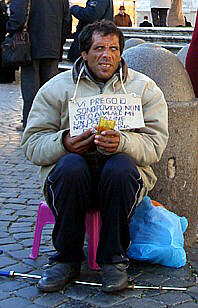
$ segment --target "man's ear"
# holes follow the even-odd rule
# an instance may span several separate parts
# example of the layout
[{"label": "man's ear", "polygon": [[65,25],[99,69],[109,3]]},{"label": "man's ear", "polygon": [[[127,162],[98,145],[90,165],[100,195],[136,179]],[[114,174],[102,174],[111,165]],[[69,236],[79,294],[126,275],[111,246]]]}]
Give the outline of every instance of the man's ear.
[{"label": "man's ear", "polygon": [[81,55],[84,61],[87,61],[88,56],[86,52],[84,50],[83,52],[82,50]]}]

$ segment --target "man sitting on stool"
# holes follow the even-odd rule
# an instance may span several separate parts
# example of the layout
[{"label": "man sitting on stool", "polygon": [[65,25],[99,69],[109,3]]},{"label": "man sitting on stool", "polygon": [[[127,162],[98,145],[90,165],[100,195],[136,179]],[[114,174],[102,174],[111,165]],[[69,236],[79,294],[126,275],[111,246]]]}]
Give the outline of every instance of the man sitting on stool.
[{"label": "man sitting on stool", "polygon": [[[130,242],[129,223],[137,205],[147,193],[155,186],[156,178],[150,165],[160,160],[168,139],[168,118],[167,106],[162,92],[152,79],[128,68],[121,56],[124,46],[124,37],[122,31],[117,28],[113,22],[105,20],[84,26],[79,38],[81,57],[75,62],[72,70],[61,73],[54,77],[41,88],[35,98],[23,137],[22,144],[26,157],[34,163],[41,166],[41,174],[46,200],[55,217],[55,223],[52,237],[54,246],[57,252],[52,259],[57,263],[44,271],[37,287],[44,292],[60,291],[68,282],[77,277],[80,273],[81,264],[85,258],[83,250],[85,231],[85,219],[87,210],[99,209],[102,223],[96,259],[102,270],[102,291],[111,292],[125,289],[128,285],[127,267],[129,262],[127,252]],[[119,101],[118,96],[122,95],[128,117],[131,112],[126,107],[141,106],[139,115],[143,117],[145,123],[140,128],[108,130],[102,130],[100,134],[96,134],[93,130],[82,127],[82,132],[73,136],[72,131],[78,120],[82,123],[84,118],[91,119],[104,109],[109,107],[109,101]],[[83,107],[87,99],[95,103],[95,112]],[[119,110],[113,105],[113,113],[119,117]],[[68,106],[78,110],[69,115]],[[134,100],[136,105],[130,105]],[[74,116],[73,122],[69,121]]]}]

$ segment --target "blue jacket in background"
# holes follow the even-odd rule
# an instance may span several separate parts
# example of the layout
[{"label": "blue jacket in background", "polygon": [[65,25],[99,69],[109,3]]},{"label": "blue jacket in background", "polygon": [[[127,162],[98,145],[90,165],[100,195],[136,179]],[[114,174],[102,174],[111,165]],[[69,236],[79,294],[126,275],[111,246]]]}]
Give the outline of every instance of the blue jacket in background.
[{"label": "blue jacket in background", "polygon": [[70,10],[72,15],[79,20],[76,30],[74,41],[72,44],[68,53],[68,59],[72,61],[73,62],[80,56],[80,52],[79,48],[78,39],[79,34],[83,28],[85,26],[98,20],[102,20],[103,19],[113,21],[113,0],[88,0],[86,3],[86,7],[81,7],[77,5],[72,6]]},{"label": "blue jacket in background", "polygon": [[[45,58],[50,59],[59,59],[62,51],[63,44],[65,43],[66,37],[70,30],[71,23],[71,19],[69,11],[69,4],[68,0],[31,0],[31,6],[29,20],[28,25],[28,29],[32,46],[32,59],[41,59]],[[8,22],[7,23],[7,31],[11,34],[22,29],[25,23],[27,15],[28,9],[28,0],[12,0],[10,7],[11,14]]]},{"label": "blue jacket in background", "polygon": [[104,19],[113,21],[113,0],[88,0],[85,8],[75,5],[71,8],[71,14],[76,18],[79,20],[76,31],[81,31],[84,26],[90,23],[93,23],[94,21]]}]

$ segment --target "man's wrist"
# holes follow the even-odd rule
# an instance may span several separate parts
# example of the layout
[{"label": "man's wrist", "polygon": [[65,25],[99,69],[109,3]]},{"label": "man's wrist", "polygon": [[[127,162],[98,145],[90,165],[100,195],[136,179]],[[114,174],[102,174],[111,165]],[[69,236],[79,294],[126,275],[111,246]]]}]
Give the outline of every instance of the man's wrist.
[{"label": "man's wrist", "polygon": [[63,147],[64,147],[66,151],[68,151],[67,147],[65,143],[65,137],[69,132],[69,130],[65,130],[62,135],[62,141]]}]

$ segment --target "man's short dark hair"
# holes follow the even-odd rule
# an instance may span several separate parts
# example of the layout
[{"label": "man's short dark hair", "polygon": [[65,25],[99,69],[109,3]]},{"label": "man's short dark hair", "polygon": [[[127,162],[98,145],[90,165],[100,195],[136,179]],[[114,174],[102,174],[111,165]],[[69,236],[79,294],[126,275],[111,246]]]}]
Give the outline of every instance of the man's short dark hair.
[{"label": "man's short dark hair", "polygon": [[117,28],[115,24],[111,21],[103,20],[99,21],[97,21],[91,24],[86,25],[81,32],[78,39],[79,40],[79,44],[80,52],[81,52],[85,51],[87,54],[90,49],[92,44],[93,43],[92,38],[93,33],[98,33],[103,35],[101,36],[106,36],[112,34],[116,35],[119,38],[120,54],[122,54],[124,46],[124,36],[121,30]]}]

